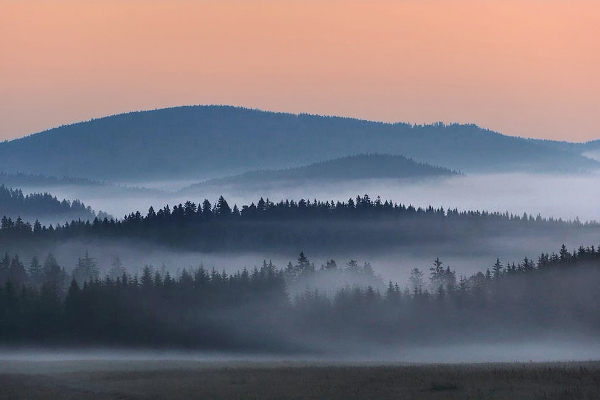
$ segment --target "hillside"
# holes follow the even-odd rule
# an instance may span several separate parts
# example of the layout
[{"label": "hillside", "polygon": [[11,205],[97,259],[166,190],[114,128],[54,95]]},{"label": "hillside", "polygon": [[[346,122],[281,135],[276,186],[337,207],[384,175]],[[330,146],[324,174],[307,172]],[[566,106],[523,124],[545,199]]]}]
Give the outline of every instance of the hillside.
[{"label": "hillside", "polygon": [[[61,222],[74,219],[91,220],[97,215],[90,207],[77,200],[70,201],[66,200],[60,200],[48,193],[36,193],[24,195],[22,191],[18,189],[11,189],[0,184],[0,217],[7,217],[13,219],[20,217],[24,220],[31,221],[38,219],[44,221],[52,220]],[[100,213],[101,218],[105,216],[105,213]]]},{"label": "hillside", "polygon": [[585,156],[593,159],[597,161],[600,161],[600,140],[594,140],[596,141],[591,141],[584,144],[583,153]]},{"label": "hillside", "polygon": [[0,172],[0,185],[3,185],[7,187],[33,187],[42,186],[46,187],[79,186],[102,186],[102,182],[81,178],[61,177],[45,176],[47,175],[38,174],[10,173]]},{"label": "hillside", "polygon": [[533,139],[529,140],[534,143],[543,145],[548,148],[570,152],[581,155],[581,154],[585,155],[589,153],[600,152],[600,140],[595,140],[584,142],[575,142],[557,141],[549,140]]},{"label": "hillside", "polygon": [[225,106],[189,106],[116,115],[56,128],[0,144],[0,171],[113,180],[138,179],[213,178],[258,169],[288,168],[359,153],[382,153],[407,156],[415,160],[467,172],[524,171],[561,171],[568,172],[597,169],[600,164],[576,153],[526,139],[507,136],[471,125],[435,125],[415,126],[401,123],[391,124],[346,118],[277,113]]},{"label": "hillside", "polygon": [[336,182],[363,179],[400,179],[413,178],[418,179],[423,178],[456,175],[454,171],[444,168],[416,162],[408,158],[399,155],[361,154],[316,163],[300,167],[275,170],[259,170],[228,177],[210,180],[189,186],[183,190],[199,189],[208,186],[235,185],[250,185],[279,183],[296,184],[306,181],[331,181]]}]

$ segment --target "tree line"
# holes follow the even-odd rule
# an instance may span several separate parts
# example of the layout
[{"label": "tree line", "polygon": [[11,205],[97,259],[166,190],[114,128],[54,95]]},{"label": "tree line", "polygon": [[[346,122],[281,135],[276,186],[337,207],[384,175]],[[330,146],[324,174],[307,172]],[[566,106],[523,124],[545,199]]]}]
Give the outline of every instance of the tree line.
[{"label": "tree line", "polygon": [[[25,195],[21,189],[15,189],[0,185],[0,210],[4,215],[2,222],[2,229],[14,226],[21,228],[21,224],[25,224],[24,219],[51,217],[58,217],[67,220],[77,219],[86,220],[91,220],[97,217],[96,213],[88,206],[78,200],[69,201],[64,199],[61,201],[54,196],[48,193],[33,193]],[[99,215],[103,218],[106,214],[103,213]],[[16,219],[14,222],[12,218]]]},{"label": "tree line", "polygon": [[539,340],[555,335],[585,337],[596,337],[600,332],[600,297],[597,290],[600,283],[600,249],[588,246],[570,252],[564,245],[556,254],[542,254],[535,260],[526,258],[517,263],[502,263],[499,259],[483,272],[457,277],[456,272],[437,259],[426,269],[413,269],[406,285],[391,282],[385,287],[358,285],[344,287],[329,295],[308,286],[293,294],[289,288],[325,273],[338,270],[372,276],[373,270],[369,264],[360,265],[352,260],[343,268],[332,260],[317,268],[302,252],[295,262],[281,268],[265,261],[261,267],[229,273],[202,268],[184,269],[176,275],[147,266],[138,274],[128,273],[117,257],[103,277],[93,257],[86,253],[69,272],[50,254],[41,262],[35,256],[26,267],[17,255],[5,255],[0,262],[0,338],[2,345],[31,344],[167,346],[256,351],[336,351],[368,345],[442,343],[528,339]]},{"label": "tree line", "polygon": [[335,249],[343,246],[352,248],[367,247],[385,247],[392,244],[442,240],[457,240],[464,243],[467,236],[476,238],[501,232],[507,233],[564,232],[576,230],[600,230],[600,225],[594,222],[568,221],[538,216],[480,211],[466,211],[429,207],[424,208],[373,199],[366,195],[345,201],[287,200],[276,203],[261,198],[257,203],[231,207],[222,195],[213,205],[208,199],[198,204],[190,201],[171,207],[167,205],[157,210],[151,207],[145,215],[138,211],[130,213],[121,219],[95,218],[91,221],[79,219],[63,224],[45,226],[36,221],[32,224],[18,219],[4,218],[0,227],[0,238],[6,243],[22,242],[24,238],[31,241],[59,242],[71,238],[128,238],[152,241],[165,245],[204,251],[223,250],[255,250],[269,242],[269,250],[307,248]]}]

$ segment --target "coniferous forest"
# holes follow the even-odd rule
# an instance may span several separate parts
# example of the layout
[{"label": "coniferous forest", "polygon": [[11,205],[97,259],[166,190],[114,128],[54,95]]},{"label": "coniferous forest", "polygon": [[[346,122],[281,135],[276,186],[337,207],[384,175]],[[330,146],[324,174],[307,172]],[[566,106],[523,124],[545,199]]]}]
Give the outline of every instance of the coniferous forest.
[{"label": "coniferous forest", "polygon": [[597,129],[600,93],[600,1],[411,0],[393,1],[293,1],[271,0],[167,1],[0,1],[0,400],[110,399],[237,400],[457,400],[600,400],[600,140]]},{"label": "coniferous forest", "polygon": [[[593,337],[600,333],[600,299],[597,289],[600,284],[600,248],[584,247],[571,251],[564,246],[556,253],[542,254],[536,259],[527,258],[507,264],[493,259],[476,274],[462,275],[436,257],[428,268],[413,268],[406,282],[382,282],[375,267],[352,260],[316,265],[302,252],[296,261],[280,266],[266,260],[261,267],[228,272],[203,267],[179,269],[177,273],[160,268],[138,265],[137,272],[128,271],[117,256],[103,269],[88,251],[79,259],[75,267],[60,264],[52,254],[21,255],[7,252],[0,262],[0,338],[4,344],[93,345],[176,347],[249,351],[341,351],[394,344],[463,343],[471,341],[510,341],[517,331],[519,340],[564,337]],[[142,213],[134,212],[119,220],[111,219],[78,220],[54,227],[3,217],[0,235],[3,243],[46,243],[77,238],[134,238],[157,243],[168,243],[176,248],[227,249],[232,245],[257,246],[265,241],[274,248],[283,245],[301,247],[302,238],[316,234],[323,247],[338,242],[386,247],[394,240],[422,240],[426,234],[439,241],[462,231],[504,229],[515,231],[535,229],[598,229],[596,224],[505,214],[412,207],[360,196],[347,202],[293,201],[272,202],[261,199],[255,204],[231,207],[222,196],[214,205],[205,200],[200,206],[192,202]],[[312,284],[322,278],[343,281],[350,276],[354,282],[327,292]],[[362,226],[385,227],[379,235],[351,229]]]},{"label": "coniferous forest", "polygon": [[[97,215],[90,207],[77,200],[69,201],[64,199],[61,201],[54,196],[48,193],[41,193],[23,194],[23,190],[10,188],[0,184],[0,209],[5,217],[22,221],[20,222],[15,221],[15,225],[20,225],[23,220],[50,219],[61,221],[76,219],[87,220],[95,218]],[[97,214],[102,218],[108,216],[104,213]]]},{"label": "coniferous forest", "polygon": [[145,213],[133,212],[120,219],[96,217],[92,220],[77,219],[63,224],[43,225],[36,220],[32,223],[3,217],[0,227],[0,236],[7,249],[29,253],[28,249],[34,245],[42,247],[70,240],[117,240],[132,239],[174,248],[208,252],[217,251],[249,251],[256,250],[297,252],[302,249],[346,251],[350,249],[389,249],[399,245],[417,245],[421,243],[453,243],[459,248],[480,238],[502,234],[516,237],[520,235],[535,236],[555,233],[562,236],[583,232],[593,236],[600,235],[600,223],[548,218],[524,214],[518,215],[481,211],[465,211],[428,207],[424,208],[400,204],[378,198],[373,200],[366,194],[344,202],[323,201],[303,199],[274,202],[262,198],[255,204],[231,206],[222,195],[214,204],[207,200],[197,204],[191,201],[171,207],[167,205],[157,210],[152,207]]}]

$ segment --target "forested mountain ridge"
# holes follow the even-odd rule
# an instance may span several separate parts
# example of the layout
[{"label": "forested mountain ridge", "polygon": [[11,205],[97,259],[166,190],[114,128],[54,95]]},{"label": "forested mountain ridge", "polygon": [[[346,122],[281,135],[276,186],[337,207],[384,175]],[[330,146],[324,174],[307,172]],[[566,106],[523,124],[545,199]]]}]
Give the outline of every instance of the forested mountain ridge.
[{"label": "forested mountain ridge", "polygon": [[[89,220],[96,218],[96,213],[88,206],[77,200],[70,201],[66,200],[60,200],[48,193],[35,193],[24,195],[20,189],[12,189],[0,184],[0,213],[4,218],[1,226],[6,226],[6,217],[19,218],[27,220],[51,218],[61,219],[63,221],[75,219]],[[101,218],[107,215],[103,213],[100,213]]]},{"label": "forested mountain ridge", "polygon": [[360,153],[383,153],[408,157],[412,159],[466,172],[507,171],[578,171],[596,169],[600,164],[573,152],[542,145],[537,141],[507,136],[471,125],[452,124],[412,125],[401,123],[392,124],[347,118],[270,112],[226,106],[186,106],[116,115],[56,128],[0,144],[0,171],[69,176],[96,179],[209,178],[256,169],[288,168]]},{"label": "forested mountain ridge", "polygon": [[571,152],[577,154],[584,154],[590,152],[600,151],[600,139],[583,142],[575,142],[559,141],[540,139],[528,139],[535,143],[541,144],[549,148],[565,151]]},{"label": "forested mountain ridge", "polygon": [[213,179],[189,186],[184,190],[191,190],[208,186],[262,184],[269,184],[276,182],[293,184],[305,181],[323,181],[342,182],[347,180],[370,179],[387,179],[424,178],[450,176],[458,174],[457,172],[444,168],[416,162],[408,158],[398,155],[372,154],[361,154],[324,161],[300,167],[275,170],[263,170],[251,171],[238,175],[222,178]]},{"label": "forested mountain ridge", "polygon": [[59,177],[37,174],[11,173],[0,172],[0,185],[3,185],[7,187],[17,187],[21,188],[24,186],[63,186],[67,185],[88,186],[102,186],[103,182],[81,178],[65,177],[67,176]]}]

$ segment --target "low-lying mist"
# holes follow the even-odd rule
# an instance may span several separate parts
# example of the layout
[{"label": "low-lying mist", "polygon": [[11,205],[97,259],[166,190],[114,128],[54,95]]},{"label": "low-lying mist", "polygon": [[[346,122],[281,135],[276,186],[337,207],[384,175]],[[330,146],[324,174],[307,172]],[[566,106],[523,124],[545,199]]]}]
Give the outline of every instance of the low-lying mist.
[{"label": "low-lying mist", "polygon": [[[135,210],[145,211],[152,205],[156,210],[165,204],[177,204],[189,200],[198,201],[207,198],[213,201],[223,193],[230,204],[248,204],[263,196],[272,200],[308,198],[346,200],[362,193],[408,204],[449,208],[496,211],[569,219],[600,220],[600,208],[597,204],[600,194],[600,175],[491,174],[422,180],[384,180],[352,181],[326,185],[307,183],[301,186],[253,187],[223,187],[212,193],[182,194],[174,191],[190,182],[151,182],[138,184],[152,186],[151,190],[118,186],[78,186],[52,187],[53,194],[67,198],[78,198],[96,209],[104,210],[117,217]],[[352,259],[371,262],[384,279],[404,281],[410,268],[428,266],[435,257],[440,257],[446,264],[456,268],[459,273],[467,273],[487,267],[490,261],[498,257],[506,261],[514,261],[559,247],[563,242],[569,248],[600,243],[600,236],[595,233],[570,233],[564,235],[548,234],[540,232],[533,236],[521,236],[510,234],[477,238],[466,246],[443,242],[408,244],[384,249],[324,250],[304,245],[284,250],[266,246],[255,251],[225,252],[189,252],[131,241],[126,247],[109,241],[94,244],[73,242],[62,243],[54,250],[66,265],[74,265],[78,256],[88,250],[103,264],[108,265],[113,255],[118,255],[126,265],[151,265],[176,269],[203,264],[221,270],[258,265],[264,260],[272,260],[280,266],[294,259],[302,249],[319,264],[332,258],[342,264]],[[46,189],[30,187],[30,192]]]},{"label": "low-lying mist", "polygon": [[542,254],[535,260],[525,259],[517,263],[504,263],[497,260],[489,270],[461,276],[437,260],[430,268],[412,269],[407,286],[382,282],[371,264],[352,261],[339,266],[331,260],[319,267],[302,253],[292,262],[280,267],[268,262],[257,268],[220,272],[200,267],[174,272],[145,266],[140,273],[133,273],[121,264],[113,275],[101,280],[94,260],[87,253],[70,274],[53,259],[32,265],[27,271],[16,257],[0,261],[0,310],[5,317],[0,328],[0,343],[13,344],[12,348],[48,344],[76,348],[97,347],[173,349],[188,348],[211,354],[275,354],[316,360],[446,362],[473,361],[480,357],[488,361],[507,361],[510,352],[494,352],[503,346],[524,347],[521,357],[542,360],[581,359],[581,348],[573,347],[574,342],[585,347],[590,355],[599,349],[597,335],[600,323],[597,316],[600,249],[584,246],[572,252],[563,247],[553,254]]},{"label": "low-lying mist", "polygon": [[373,199],[377,196],[406,204],[423,207],[430,206],[437,207],[506,212],[517,214],[528,214],[567,219],[600,220],[600,208],[597,204],[597,200],[600,196],[600,174],[578,175],[553,175],[518,173],[509,174],[492,174],[470,175],[420,180],[360,180],[337,183],[317,184],[306,183],[300,186],[256,187],[227,187],[219,188],[213,193],[209,193],[209,198],[223,194],[232,203],[244,204],[252,201],[256,202],[258,196],[268,197],[272,200],[308,198],[326,199],[343,201],[354,197],[358,194],[369,194]]},{"label": "low-lying mist", "polygon": [[262,265],[264,261],[283,267],[296,259],[302,250],[318,268],[333,259],[340,267],[355,259],[361,265],[368,261],[383,282],[392,281],[406,284],[411,268],[428,269],[435,258],[441,259],[445,266],[449,266],[460,275],[486,270],[498,257],[503,263],[520,262],[524,257],[535,258],[541,253],[555,251],[564,243],[569,250],[581,246],[598,246],[600,242],[598,230],[563,233],[558,232],[538,233],[525,235],[501,234],[482,238],[465,237],[463,241],[440,241],[436,240],[405,243],[400,242],[390,247],[371,249],[365,247],[353,249],[349,247],[332,249],[324,248],[317,243],[289,248],[282,248],[266,244],[253,251],[213,251],[207,252],[179,249],[135,239],[68,239],[51,245],[31,248],[26,244],[17,247],[1,248],[11,254],[19,254],[27,266],[34,255],[42,260],[51,252],[61,265],[69,272],[77,265],[78,259],[87,253],[97,261],[101,276],[105,276],[116,256],[129,272],[140,275],[144,266],[148,265],[158,270],[177,273],[184,269],[192,269],[201,266],[207,269],[230,272]]},{"label": "low-lying mist", "polygon": [[547,340],[486,344],[486,343],[452,345],[418,346],[390,346],[371,348],[366,351],[362,351],[321,355],[296,353],[292,354],[250,353],[161,349],[105,348],[91,347],[82,349],[41,347],[16,349],[12,348],[0,348],[0,372],[26,373],[37,369],[34,362],[49,364],[54,371],[68,372],[108,367],[102,362],[109,362],[108,366],[114,367],[114,362],[142,362],[134,367],[137,370],[152,369],[181,368],[182,364],[168,362],[180,361],[213,365],[245,365],[252,363],[284,366],[310,364],[335,364],[430,363],[434,364],[449,363],[491,363],[577,361],[591,361],[600,359],[600,341],[587,339],[574,338],[562,340]]},{"label": "low-lying mist", "polygon": [[[165,341],[174,325],[186,327],[176,337],[184,347],[195,340],[198,332],[219,345],[214,351],[177,351],[168,348],[146,351],[145,344],[152,343],[152,336],[133,346],[101,347],[83,341],[83,350],[49,350],[45,347],[0,350],[0,360],[46,359],[51,360],[163,359],[224,362],[239,360],[264,362],[297,361],[320,362],[487,362],[587,360],[600,358],[600,341],[596,340],[598,321],[589,308],[594,295],[590,285],[599,277],[594,269],[554,280],[545,275],[526,290],[517,279],[512,287],[520,298],[516,300],[500,286],[488,293],[473,285],[473,302],[463,306],[460,296],[432,288],[424,301],[412,286],[411,271],[419,267],[427,279],[435,258],[456,273],[457,279],[490,269],[497,257],[505,268],[514,263],[520,267],[525,256],[536,260],[540,253],[557,251],[563,243],[568,250],[600,244],[600,229],[575,224],[519,227],[492,222],[479,232],[484,223],[466,222],[454,233],[454,221],[439,223],[448,230],[438,236],[428,234],[432,226],[420,220],[402,220],[403,235],[388,237],[396,220],[358,220],[352,221],[299,221],[296,233],[313,232],[300,225],[305,223],[328,240],[349,227],[357,230],[346,237],[347,243],[331,241],[331,246],[298,234],[298,245],[281,244],[278,237],[246,243],[247,247],[200,250],[130,237],[93,236],[67,237],[40,243],[18,242],[5,246],[10,255],[18,254],[27,266],[35,255],[42,261],[51,252],[68,275],[86,254],[95,259],[101,279],[108,274],[117,259],[131,277],[141,278],[147,265],[160,276],[180,277],[183,270],[194,271],[200,268],[233,274],[272,262],[275,268],[283,270],[303,252],[317,271],[334,260],[341,270],[354,263],[362,268],[369,265],[374,275],[349,275],[325,270],[308,278],[286,283],[289,296],[309,294],[302,301],[306,308],[297,307],[298,317],[287,328],[276,324],[288,311],[272,314],[272,319],[259,319],[272,310],[262,307],[232,308],[219,315],[204,310],[171,318],[172,309],[153,298],[163,309],[165,319],[157,318]],[[181,194],[177,183],[152,183],[145,189],[110,186],[88,187],[73,185],[52,188],[52,195],[78,200],[118,217],[139,209],[143,214],[152,205],[156,210],[165,205],[225,197],[230,205],[256,203],[261,196],[272,200],[304,198],[341,201],[364,194],[411,205],[506,212],[585,221],[600,220],[600,175],[568,175],[497,174],[461,176],[421,181],[395,180],[376,180],[274,187],[221,187],[205,193]],[[336,303],[321,307],[322,298],[309,296],[312,290],[334,299],[343,288],[370,287],[383,297],[389,281],[398,282],[399,300],[393,307],[388,308],[387,297],[378,298],[373,305]],[[363,227],[365,236],[375,232],[383,238],[377,245],[355,245],[350,239],[361,236]],[[258,314],[243,334],[238,334],[236,322]],[[273,341],[274,352],[260,350],[271,335],[282,342]],[[546,300],[558,310],[535,320],[545,308]],[[423,329],[430,327],[440,330],[421,343]],[[565,303],[547,298],[546,282],[550,291]],[[482,318],[469,328],[472,321],[463,311]],[[339,304],[346,304],[348,315],[337,313]],[[413,332],[402,343],[394,342],[407,331]],[[387,325],[395,327],[396,336],[384,333]],[[249,348],[226,350],[230,343]],[[383,328],[372,342],[371,331]],[[352,295],[362,299],[370,296],[366,292]],[[317,329],[323,329],[320,337],[310,337]],[[543,298],[534,308],[529,300]],[[527,335],[517,334],[521,327],[527,328]],[[284,347],[288,355],[280,355],[278,346]],[[261,331],[266,321],[272,330]],[[497,314],[487,322],[488,311]],[[95,340],[93,326],[87,334]],[[439,313],[443,320],[431,317],[435,313]],[[107,341],[116,340],[109,331]],[[289,327],[303,328],[300,334]],[[64,338],[57,334],[58,347]],[[508,327],[506,318],[515,320]],[[267,230],[268,220],[261,228]],[[562,283],[569,280],[566,290]],[[391,318],[390,310],[398,315]]]},{"label": "low-lying mist", "polygon": [[597,205],[597,200],[600,196],[600,174],[578,175],[554,175],[515,173],[511,174],[493,174],[471,175],[435,179],[415,180],[359,180],[336,183],[268,186],[208,187],[206,191],[201,190],[195,193],[180,193],[176,190],[190,182],[139,182],[138,187],[146,186],[153,188],[148,190],[123,186],[98,186],[93,188],[75,185],[47,187],[26,187],[25,192],[48,191],[61,198],[80,199],[97,210],[102,210],[118,218],[134,210],[146,211],[150,206],[159,208],[168,203],[172,205],[190,200],[198,202],[206,198],[214,202],[221,194],[232,204],[244,204],[257,201],[259,197],[269,198],[273,201],[288,199],[312,198],[344,201],[359,194],[368,194],[373,198],[379,195],[383,199],[424,207],[430,205],[436,207],[487,210],[520,214],[525,213],[565,219],[600,220],[600,209]]}]

